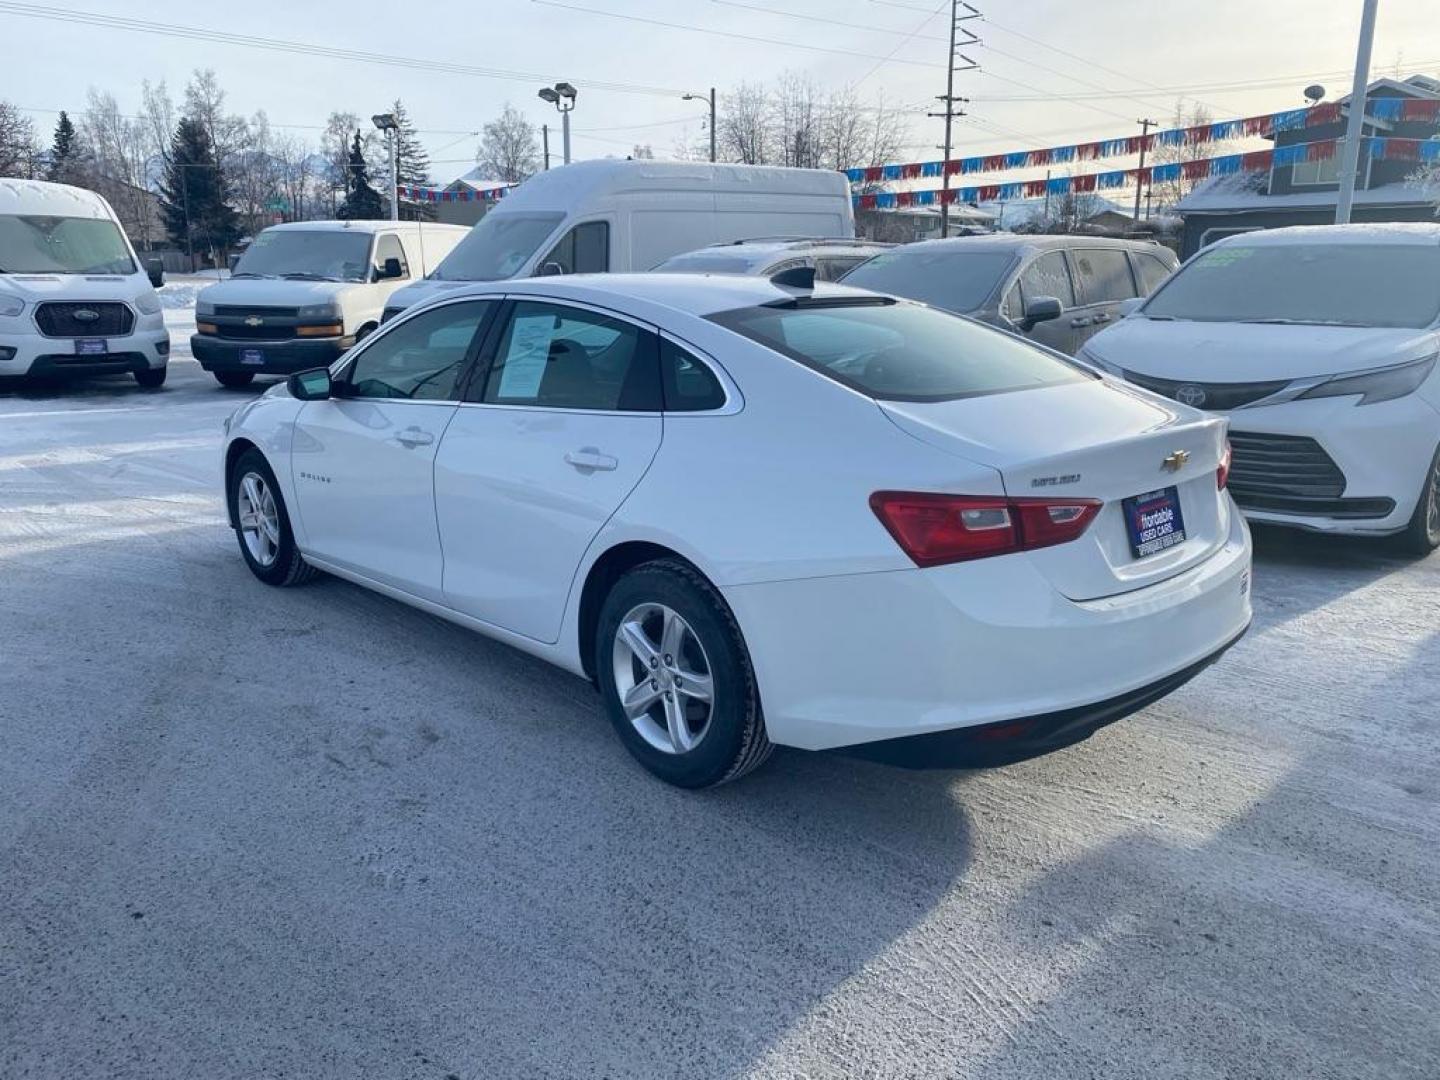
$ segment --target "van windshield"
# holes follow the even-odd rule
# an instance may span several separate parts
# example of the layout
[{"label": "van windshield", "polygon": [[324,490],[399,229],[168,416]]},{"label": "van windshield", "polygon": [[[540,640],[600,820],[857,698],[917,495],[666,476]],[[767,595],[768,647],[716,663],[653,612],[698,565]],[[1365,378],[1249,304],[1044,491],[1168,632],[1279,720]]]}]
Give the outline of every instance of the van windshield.
[{"label": "van windshield", "polygon": [[1223,244],[1197,254],[1151,298],[1141,311],[1146,318],[1202,321],[1412,328],[1428,327],[1440,316],[1440,245],[1302,242],[1291,244]]},{"label": "van windshield", "polygon": [[432,275],[432,279],[460,281],[486,281],[506,279],[516,275],[542,243],[565,217],[563,213],[488,213],[446,257]]},{"label": "van windshield", "polygon": [[358,231],[285,229],[264,231],[255,237],[234,268],[234,276],[285,277],[299,280],[364,281],[369,277],[371,233]]},{"label": "van windshield", "polygon": [[25,274],[132,274],[136,268],[124,237],[114,222],[104,218],[87,218],[0,214],[0,273]]}]

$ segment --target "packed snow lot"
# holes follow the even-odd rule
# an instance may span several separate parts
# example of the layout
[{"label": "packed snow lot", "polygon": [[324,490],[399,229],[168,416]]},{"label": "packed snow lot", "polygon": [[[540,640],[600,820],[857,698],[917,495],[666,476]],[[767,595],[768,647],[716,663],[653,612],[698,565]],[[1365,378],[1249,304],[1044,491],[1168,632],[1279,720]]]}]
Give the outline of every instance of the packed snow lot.
[{"label": "packed snow lot", "polygon": [[1410,563],[1373,544],[1258,532],[1254,629],[1219,665],[1173,696],[1068,751],[996,772],[903,772],[838,756],[781,751],[753,778],[711,792],[684,794],[650,779],[619,746],[588,685],[458,628],[332,578],[298,590],[271,590],[252,580],[223,521],[217,458],[221,418],[256,391],[224,392],[187,357],[184,305],[168,309],[177,355],[165,391],[146,394],[125,378],[0,390],[0,1029],[0,1076],[161,1078],[626,1076],[909,1077],[1433,1077],[1440,1074],[1440,557]]}]

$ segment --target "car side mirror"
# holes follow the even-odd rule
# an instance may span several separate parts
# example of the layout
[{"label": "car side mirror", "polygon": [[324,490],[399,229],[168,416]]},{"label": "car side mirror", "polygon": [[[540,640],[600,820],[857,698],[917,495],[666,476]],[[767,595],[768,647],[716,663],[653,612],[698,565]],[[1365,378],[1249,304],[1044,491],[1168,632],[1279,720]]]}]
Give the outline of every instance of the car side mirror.
[{"label": "car side mirror", "polygon": [[403,277],[403,271],[400,259],[396,257],[390,257],[385,259],[381,265],[375,268],[375,281],[396,279]]},{"label": "car side mirror", "polygon": [[567,272],[561,263],[554,261],[548,261],[541,264],[536,273],[536,276],[562,276]]},{"label": "car side mirror", "polygon": [[292,397],[302,401],[311,401],[331,399],[333,387],[328,368],[316,368],[292,374],[287,378],[287,387]]},{"label": "car side mirror", "polygon": [[1118,313],[1121,318],[1127,317],[1137,311],[1145,303],[1145,298],[1137,298],[1124,299],[1119,305]]},{"label": "car side mirror", "polygon": [[152,287],[159,288],[164,285],[164,271],[162,259],[154,258],[145,260],[145,267],[147,275]]},{"label": "car side mirror", "polygon": [[1063,314],[1063,306],[1058,298],[1046,296],[1038,296],[1026,302],[1024,318],[1021,324],[1021,329],[1027,333],[1040,323],[1057,319]]}]

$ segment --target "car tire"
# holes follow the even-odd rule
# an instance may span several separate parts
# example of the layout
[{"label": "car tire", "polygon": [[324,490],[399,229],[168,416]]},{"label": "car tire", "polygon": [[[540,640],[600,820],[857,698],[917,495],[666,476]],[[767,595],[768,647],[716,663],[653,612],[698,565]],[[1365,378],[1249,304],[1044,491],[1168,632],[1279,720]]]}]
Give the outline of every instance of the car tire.
[{"label": "car tire", "polygon": [[214,376],[221,385],[227,388],[242,388],[250,385],[254,378],[254,372],[244,371],[215,371]]},{"label": "car tire", "polygon": [[242,556],[253,574],[264,583],[279,587],[299,585],[311,580],[319,572],[305,561],[298,548],[281,491],[265,458],[258,450],[248,449],[236,461],[227,483],[227,498]]},{"label": "car tire", "polygon": [[1425,557],[1440,547],[1440,449],[1437,450],[1426,476],[1415,511],[1408,525],[1398,538],[1401,549],[1412,556]]},{"label": "car tire", "polygon": [[149,368],[134,372],[134,376],[139,386],[146,389],[157,389],[163,386],[167,377],[168,365],[160,368]]},{"label": "car tire", "polygon": [[676,559],[644,563],[622,576],[611,589],[599,614],[594,667],[605,708],[623,744],[642,765],[662,780],[683,788],[704,788],[737,779],[762,764],[773,750],[765,728],[754,672],[738,624],[717,590],[694,568]]}]

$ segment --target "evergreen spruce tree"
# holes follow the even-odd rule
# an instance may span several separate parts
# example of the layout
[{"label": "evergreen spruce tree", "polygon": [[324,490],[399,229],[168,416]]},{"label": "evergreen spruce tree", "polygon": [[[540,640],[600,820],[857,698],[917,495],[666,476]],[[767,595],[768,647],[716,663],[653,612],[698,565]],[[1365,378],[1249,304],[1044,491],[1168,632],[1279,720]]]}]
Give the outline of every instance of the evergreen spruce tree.
[{"label": "evergreen spruce tree", "polygon": [[173,136],[161,188],[161,212],[171,241],[188,251],[208,251],[217,265],[221,254],[239,238],[240,232],[235,211],[229,204],[226,179],[216,159],[213,143],[203,122],[182,117]]},{"label": "evergreen spruce tree", "polygon": [[354,134],[346,170],[345,184],[346,192],[344,200],[336,213],[339,218],[350,220],[371,220],[382,219],[386,216],[381,196],[370,184],[368,167],[365,158],[358,128]]},{"label": "evergreen spruce tree", "polygon": [[81,170],[80,151],[76,138],[76,130],[67,113],[61,110],[55,131],[46,175],[46,179],[54,182],[74,184],[81,181]]},{"label": "evergreen spruce tree", "polygon": [[[432,182],[429,171],[430,162],[413,123],[401,101],[397,99],[394,103],[392,111],[397,121],[398,129],[395,134],[397,141],[396,148],[397,182],[402,187],[430,187]],[[432,204],[405,199],[401,199],[399,217],[406,220],[433,220],[435,212]]]}]

